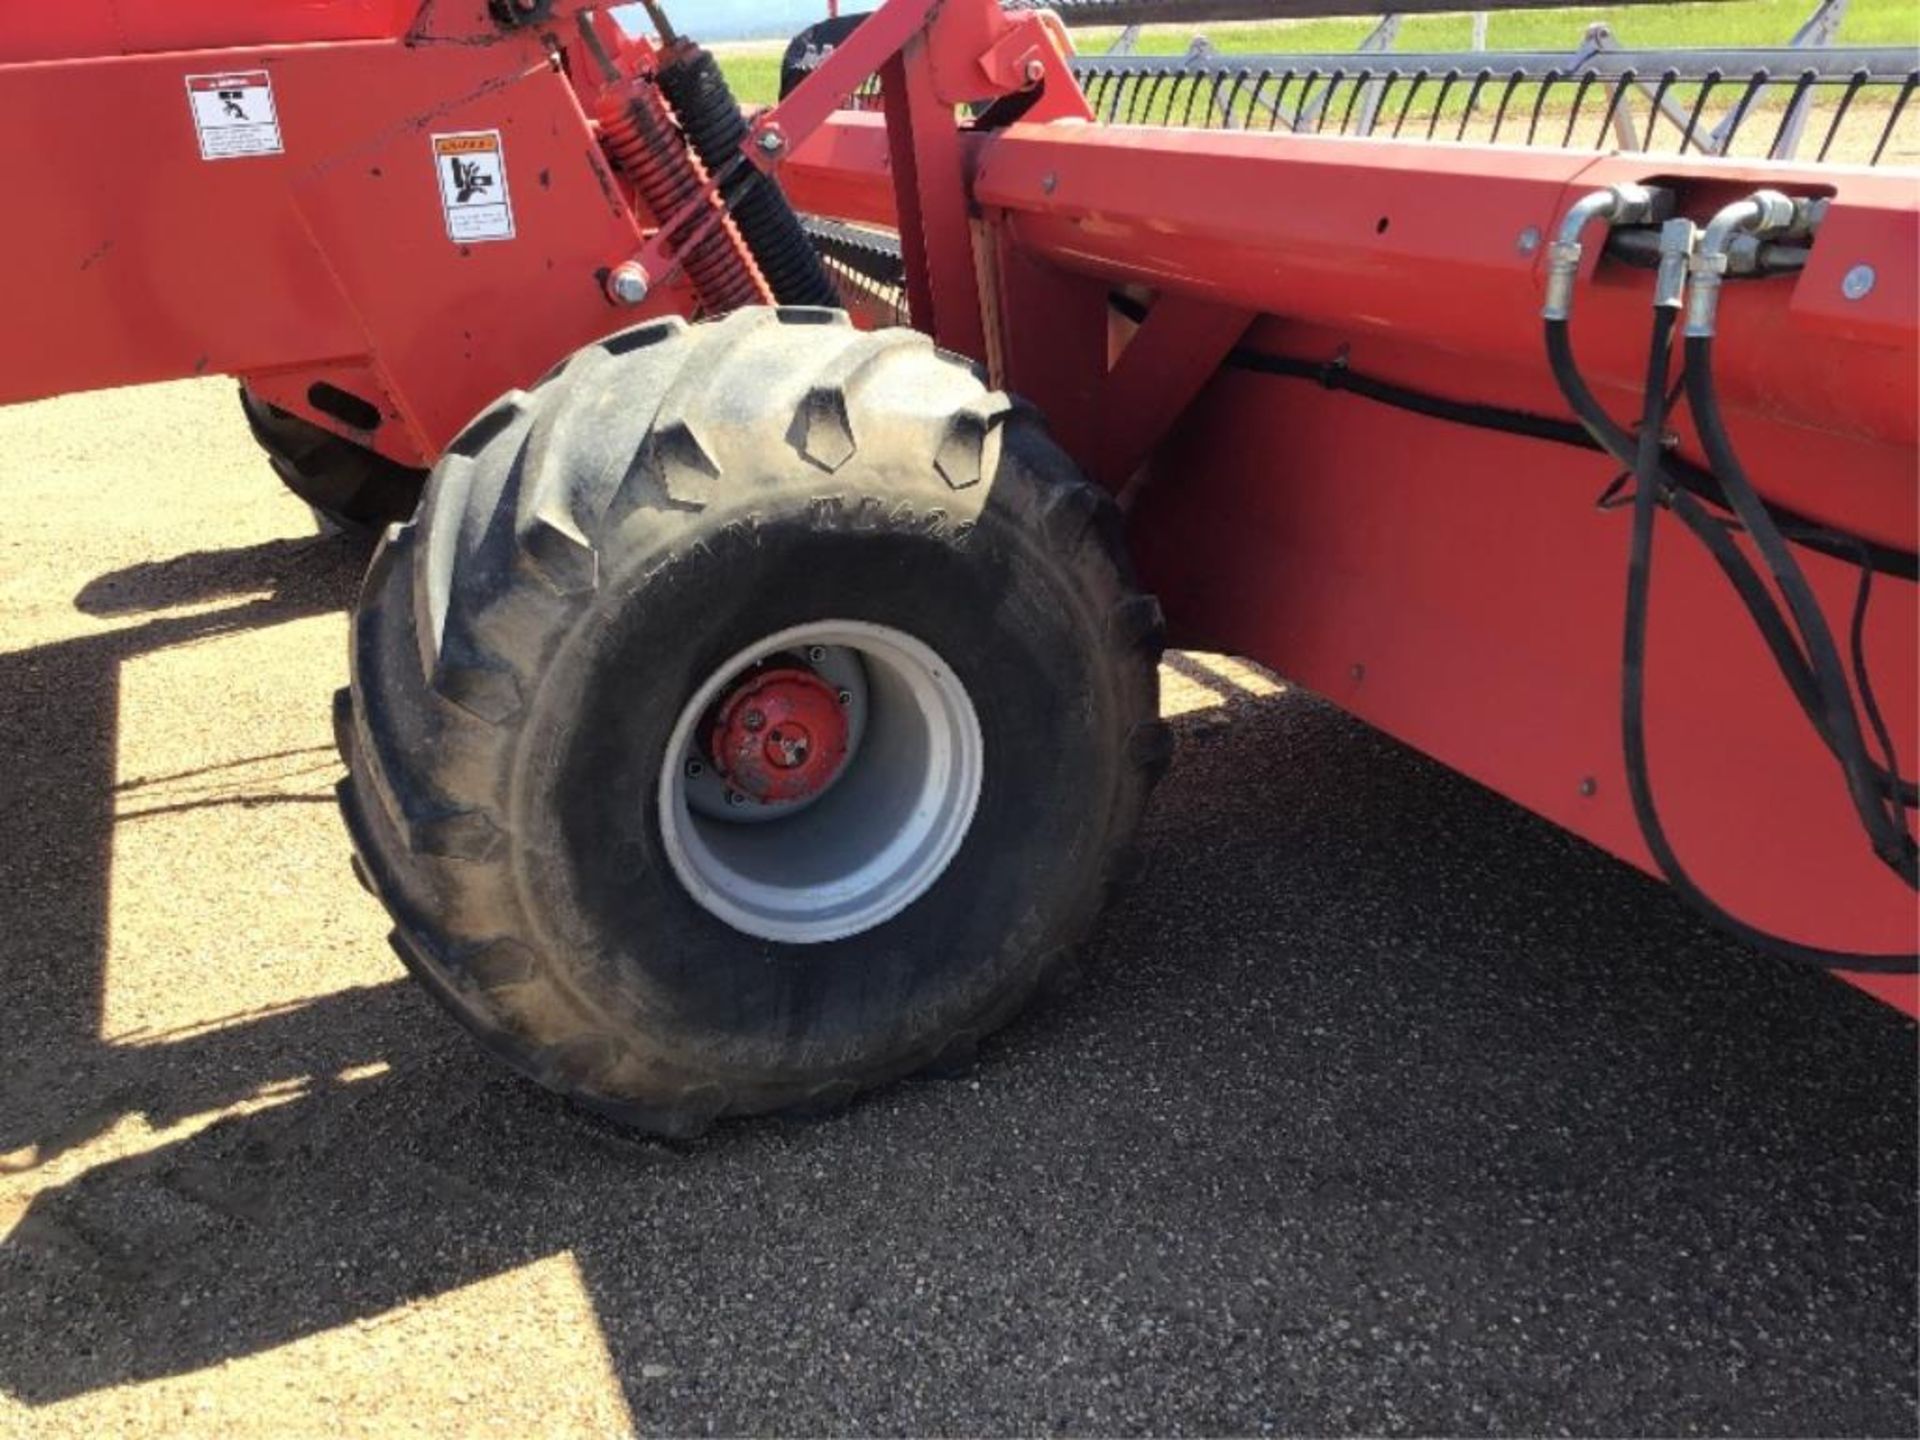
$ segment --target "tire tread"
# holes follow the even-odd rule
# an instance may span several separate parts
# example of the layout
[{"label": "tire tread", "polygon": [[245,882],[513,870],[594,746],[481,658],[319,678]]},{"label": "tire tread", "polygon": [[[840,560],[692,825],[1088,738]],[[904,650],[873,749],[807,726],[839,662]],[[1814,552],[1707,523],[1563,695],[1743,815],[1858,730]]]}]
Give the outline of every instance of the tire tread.
[{"label": "tire tread", "polygon": [[[543,659],[571,633],[609,576],[616,540],[644,509],[648,526],[679,527],[716,551],[759,544],[757,513],[721,453],[729,388],[751,371],[790,375],[791,398],[763,439],[801,456],[816,485],[801,491],[813,525],[847,533],[910,521],[958,546],[974,526],[965,492],[995,470],[999,450],[1014,446],[1037,489],[1017,516],[1066,569],[1135,712],[1157,717],[1155,669],[1165,634],[1158,603],[1135,588],[1112,502],[1066,462],[1028,406],[980,388],[972,370],[910,332],[863,335],[832,313],[788,310],[739,313],[713,325],[655,322],[600,341],[475,418],[436,470],[418,518],[383,542],[355,628],[355,687],[335,704],[335,732],[351,775],[339,790],[358,871],[395,917],[394,947],[406,965],[491,1051],[538,1081],[630,1126],[684,1139],[726,1114],[840,1108],[864,1090],[922,1068],[957,1069],[1036,992],[1057,992],[1076,970],[1075,947],[1116,882],[1125,848],[1170,748],[1170,733],[1156,717],[1133,724],[1103,832],[1115,845],[1079,905],[1021,983],[962,1021],[869,1069],[747,1084],[679,1068],[672,1057],[637,1053],[607,1031],[516,907],[506,775],[518,718],[533,704]],[[933,367],[964,401],[947,409],[866,415],[862,395],[908,390],[919,369],[888,378],[894,366]],[[956,500],[896,502],[839,482],[841,476],[938,469]],[[631,463],[598,469],[563,462],[581,428],[574,415],[607,415],[605,444],[634,442]],[[719,524],[699,518],[713,504],[729,507]]]}]

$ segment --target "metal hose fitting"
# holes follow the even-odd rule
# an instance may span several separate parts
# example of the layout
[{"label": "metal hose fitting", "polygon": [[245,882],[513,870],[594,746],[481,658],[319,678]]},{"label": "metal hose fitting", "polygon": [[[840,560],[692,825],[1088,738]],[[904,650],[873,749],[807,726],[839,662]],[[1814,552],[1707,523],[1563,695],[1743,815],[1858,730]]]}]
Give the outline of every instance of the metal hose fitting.
[{"label": "metal hose fitting", "polygon": [[1692,221],[1684,217],[1674,217],[1665,221],[1660,232],[1659,260],[1655,283],[1653,304],[1657,308],[1681,309],[1685,295],[1689,261],[1693,255],[1698,233],[1697,228]]},{"label": "metal hose fitting", "polygon": [[1807,224],[1808,207],[1776,191],[1763,190],[1721,209],[1705,227],[1688,266],[1691,283],[1685,332],[1687,338],[1710,338],[1715,332],[1718,301],[1729,267],[1729,250],[1736,238],[1744,234],[1759,236],[1790,230],[1796,223]]},{"label": "metal hose fitting", "polygon": [[1668,190],[1628,183],[1589,193],[1574,203],[1565,215],[1554,243],[1549,244],[1545,300],[1541,315],[1548,321],[1565,321],[1570,315],[1575,282],[1584,252],[1580,237],[1591,223],[1603,220],[1610,226],[1664,221],[1672,212],[1672,195]]}]

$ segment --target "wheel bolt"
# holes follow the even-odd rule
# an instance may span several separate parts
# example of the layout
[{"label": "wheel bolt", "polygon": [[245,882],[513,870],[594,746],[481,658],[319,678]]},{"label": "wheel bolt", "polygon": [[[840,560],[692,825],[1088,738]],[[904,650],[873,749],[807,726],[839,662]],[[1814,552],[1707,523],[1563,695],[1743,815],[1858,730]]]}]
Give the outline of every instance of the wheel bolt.
[{"label": "wheel bolt", "polygon": [[827,652],[824,646],[815,645],[809,647],[807,651],[807,657],[810,662],[817,665],[823,662],[827,656]]},{"label": "wheel bolt", "polygon": [[765,715],[760,710],[748,710],[743,718],[743,722],[748,731],[758,731],[765,725]]},{"label": "wheel bolt", "polygon": [[684,772],[688,778],[696,778],[703,773],[704,769],[702,762],[697,759],[690,759],[685,763]]},{"label": "wheel bolt", "polygon": [[731,807],[738,807],[746,803],[746,797],[738,791],[729,790],[726,795],[726,804]]},{"label": "wheel bolt", "polygon": [[853,699],[852,693],[849,689],[841,688],[836,693],[838,703],[843,706],[850,706]]}]

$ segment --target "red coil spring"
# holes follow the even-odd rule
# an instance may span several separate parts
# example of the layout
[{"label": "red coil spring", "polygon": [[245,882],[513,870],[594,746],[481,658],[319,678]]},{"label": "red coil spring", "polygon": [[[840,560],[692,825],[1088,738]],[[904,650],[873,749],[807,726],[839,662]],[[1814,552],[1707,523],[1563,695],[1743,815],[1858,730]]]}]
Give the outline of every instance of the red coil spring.
[{"label": "red coil spring", "polygon": [[[603,92],[595,106],[602,142],[620,172],[630,181],[658,222],[665,224],[708,185],[706,172],[675,124],[666,103],[652,80],[644,77]],[[731,218],[727,218],[679,259],[707,311],[722,312],[762,302],[761,286],[745,246]]]}]

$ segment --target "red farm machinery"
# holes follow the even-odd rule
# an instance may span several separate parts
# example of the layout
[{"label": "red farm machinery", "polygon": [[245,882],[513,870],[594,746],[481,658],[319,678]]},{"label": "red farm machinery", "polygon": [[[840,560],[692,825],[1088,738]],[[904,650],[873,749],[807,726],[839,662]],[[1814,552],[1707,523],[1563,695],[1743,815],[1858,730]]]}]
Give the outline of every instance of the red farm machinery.
[{"label": "red farm machinery", "polygon": [[[214,372],[240,377],[247,414],[287,483],[338,520],[387,525],[352,623],[352,679],[335,712],[355,870],[391,913],[404,962],[491,1049],[544,1083],[643,1128],[685,1134],[720,1116],[833,1105],[892,1076],[958,1062],[1060,971],[1133,861],[1129,838],[1171,745],[1155,703],[1165,642],[1241,653],[1648,872],[1757,946],[1821,966],[1904,1010],[1915,1010],[1916,322],[1920,197],[1912,171],[1878,165],[1915,87],[1911,64],[1845,69],[1826,93],[1786,62],[1735,83],[1588,53],[1582,69],[1337,56],[1262,65],[1076,56],[1062,13],[975,0],[897,0],[802,39],[777,105],[743,110],[712,57],[652,5],[644,34],[577,0],[80,0],[22,11],[0,34],[0,118],[12,221],[0,233],[0,403]],[[1702,113],[1713,88],[1737,98],[1731,128]]]}]

